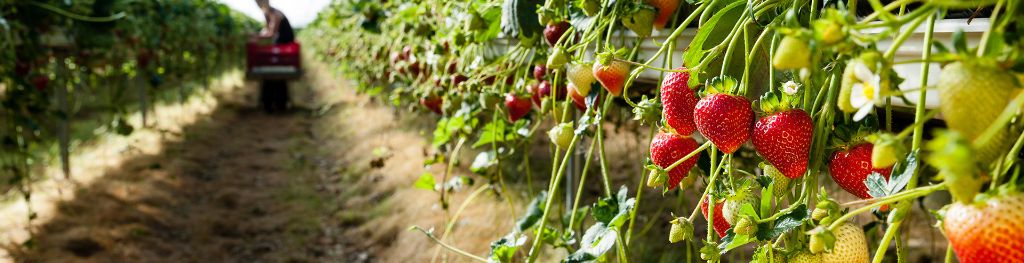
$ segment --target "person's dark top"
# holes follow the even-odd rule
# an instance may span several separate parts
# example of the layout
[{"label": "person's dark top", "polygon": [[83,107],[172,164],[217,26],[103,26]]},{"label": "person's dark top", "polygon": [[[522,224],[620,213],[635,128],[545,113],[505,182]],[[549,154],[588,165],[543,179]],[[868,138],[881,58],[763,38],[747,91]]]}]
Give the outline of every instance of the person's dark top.
[{"label": "person's dark top", "polygon": [[275,38],[274,43],[277,44],[281,44],[294,42],[294,32],[292,27],[289,21],[285,15],[278,10],[275,9],[274,12],[280,13],[282,18],[278,26],[278,31]]}]

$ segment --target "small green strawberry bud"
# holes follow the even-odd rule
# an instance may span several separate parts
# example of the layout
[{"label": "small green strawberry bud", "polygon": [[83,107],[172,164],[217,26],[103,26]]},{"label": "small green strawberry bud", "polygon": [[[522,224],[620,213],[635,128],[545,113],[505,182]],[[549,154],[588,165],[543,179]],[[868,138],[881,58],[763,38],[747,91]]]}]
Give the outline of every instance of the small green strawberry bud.
[{"label": "small green strawberry bud", "polygon": [[813,210],[812,215],[812,219],[816,221],[819,221],[823,219],[829,215],[829,213],[828,209],[817,208]]},{"label": "small green strawberry bud", "polygon": [[717,262],[720,256],[720,250],[716,242],[706,242],[704,246],[700,250],[700,256],[703,260],[711,262]]},{"label": "small green strawberry bud", "polygon": [[811,253],[817,254],[825,251],[830,249],[835,241],[835,236],[823,226],[819,226],[809,232],[810,236],[808,247]]},{"label": "small green strawberry bud", "polygon": [[562,149],[568,149],[573,139],[574,132],[573,127],[571,122],[559,124],[552,128],[548,133],[550,140]]},{"label": "small green strawberry bud", "polygon": [[763,162],[760,164],[763,174],[771,178],[773,183],[773,196],[779,197],[783,197],[787,193],[789,182],[792,181],[773,166],[767,163]]},{"label": "small green strawberry bud", "polygon": [[807,68],[810,64],[810,56],[809,47],[806,41],[797,37],[791,36],[784,37],[774,55],[772,63],[775,68],[779,70],[785,70]]},{"label": "small green strawberry bud", "polygon": [[657,98],[647,99],[645,95],[640,102],[633,109],[634,116],[634,120],[639,120],[643,124],[656,124],[661,120],[662,116],[662,112],[660,102]]},{"label": "small green strawberry bud", "polygon": [[694,185],[696,181],[697,177],[698,176],[692,175],[691,175],[684,177],[680,182],[678,187],[680,188],[678,189],[686,189]]},{"label": "small green strawberry bud", "polygon": [[906,155],[907,151],[906,147],[896,135],[886,133],[871,135],[869,139],[874,144],[871,157],[872,161],[872,167],[875,169],[881,169],[893,166],[901,158]]},{"label": "small green strawberry bud", "polygon": [[557,46],[552,49],[552,51],[548,58],[546,66],[550,69],[559,69],[566,65],[569,60],[568,56],[566,52],[562,47]]},{"label": "small green strawberry bud", "polygon": [[984,182],[980,177],[976,170],[975,154],[966,138],[954,131],[939,131],[933,139],[927,143],[925,147],[930,153],[926,158],[926,162],[939,170],[939,174],[945,181],[953,198],[960,202],[966,203],[970,203],[979,192]]},{"label": "small green strawberry bud", "polygon": [[653,28],[653,23],[656,16],[656,11],[653,7],[646,5],[641,5],[631,15],[622,17],[621,20],[622,24],[641,37],[647,37],[651,35]]},{"label": "small green strawberry bud", "polygon": [[671,227],[669,236],[669,240],[671,243],[675,243],[692,238],[694,227],[692,223],[685,218],[676,218],[669,223],[671,223]]},{"label": "small green strawberry bud", "polygon": [[757,232],[757,223],[752,219],[748,217],[741,217],[734,227],[734,233],[741,235],[751,235]]},{"label": "small green strawberry bud", "polygon": [[655,188],[665,186],[668,178],[667,174],[664,170],[658,169],[652,169],[649,175],[646,183],[648,187]]},{"label": "small green strawberry bud", "polygon": [[600,10],[600,0],[578,0],[576,3],[579,8],[583,10],[584,14],[587,16],[592,16],[597,15]]}]

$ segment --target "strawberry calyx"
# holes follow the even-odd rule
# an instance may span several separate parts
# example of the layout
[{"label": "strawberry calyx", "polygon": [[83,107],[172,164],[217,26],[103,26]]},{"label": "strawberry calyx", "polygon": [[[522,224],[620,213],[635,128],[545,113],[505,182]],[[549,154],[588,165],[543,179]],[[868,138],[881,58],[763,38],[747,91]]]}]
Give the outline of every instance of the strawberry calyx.
[{"label": "strawberry calyx", "polygon": [[739,87],[739,83],[736,79],[726,76],[720,76],[711,79],[706,86],[705,90],[705,94],[709,95],[721,93],[722,94],[733,95],[737,91]]},{"label": "strawberry calyx", "polygon": [[767,115],[771,115],[775,113],[797,108],[800,101],[800,95],[802,90],[792,94],[788,94],[779,89],[777,89],[765,93],[759,100],[760,109]]}]

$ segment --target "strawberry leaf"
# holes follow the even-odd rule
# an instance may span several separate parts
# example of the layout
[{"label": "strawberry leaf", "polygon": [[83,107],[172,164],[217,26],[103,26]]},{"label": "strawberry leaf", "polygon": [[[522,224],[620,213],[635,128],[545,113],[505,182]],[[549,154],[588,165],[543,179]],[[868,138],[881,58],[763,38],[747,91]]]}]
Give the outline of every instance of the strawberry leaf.
[{"label": "strawberry leaf", "polygon": [[541,191],[530,203],[526,212],[517,222],[516,229],[517,232],[524,232],[535,225],[543,214],[543,208],[544,202],[547,197],[547,191]]},{"label": "strawberry leaf", "polygon": [[808,211],[805,205],[800,204],[788,213],[783,215],[776,219],[773,226],[768,223],[759,224],[758,230],[755,236],[760,240],[772,240],[802,225],[804,221],[808,218]]},{"label": "strawberry leaf", "polygon": [[914,151],[908,154],[904,162],[897,163],[893,170],[893,174],[887,184],[888,191],[893,194],[901,191],[906,187],[917,168],[918,163],[917,159],[918,151]]},{"label": "strawberry leaf", "polygon": [[865,186],[867,187],[868,193],[870,195],[874,198],[879,198],[888,196],[892,193],[888,189],[887,185],[886,180],[880,173],[876,172],[872,172],[864,181]]},{"label": "strawberry leaf", "polygon": [[428,172],[421,175],[419,179],[414,183],[413,187],[419,189],[434,191],[436,191],[436,183],[435,179],[432,174]]}]

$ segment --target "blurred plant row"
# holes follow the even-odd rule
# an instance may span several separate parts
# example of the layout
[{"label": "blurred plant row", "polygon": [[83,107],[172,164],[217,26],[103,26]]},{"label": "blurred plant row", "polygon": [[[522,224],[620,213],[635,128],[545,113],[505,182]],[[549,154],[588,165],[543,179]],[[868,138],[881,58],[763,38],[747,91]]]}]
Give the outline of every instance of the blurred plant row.
[{"label": "blurred plant row", "polygon": [[40,166],[59,156],[65,173],[70,172],[69,156],[73,146],[92,138],[99,131],[127,135],[136,128],[125,119],[129,114],[141,112],[144,117],[150,105],[164,99],[168,93],[176,93],[181,101],[196,87],[206,85],[207,81],[223,72],[242,66],[244,47],[249,35],[260,27],[258,23],[216,1],[202,0],[0,0],[0,148],[0,191],[19,190],[26,199],[31,197],[29,184],[40,176],[33,176]]}]

